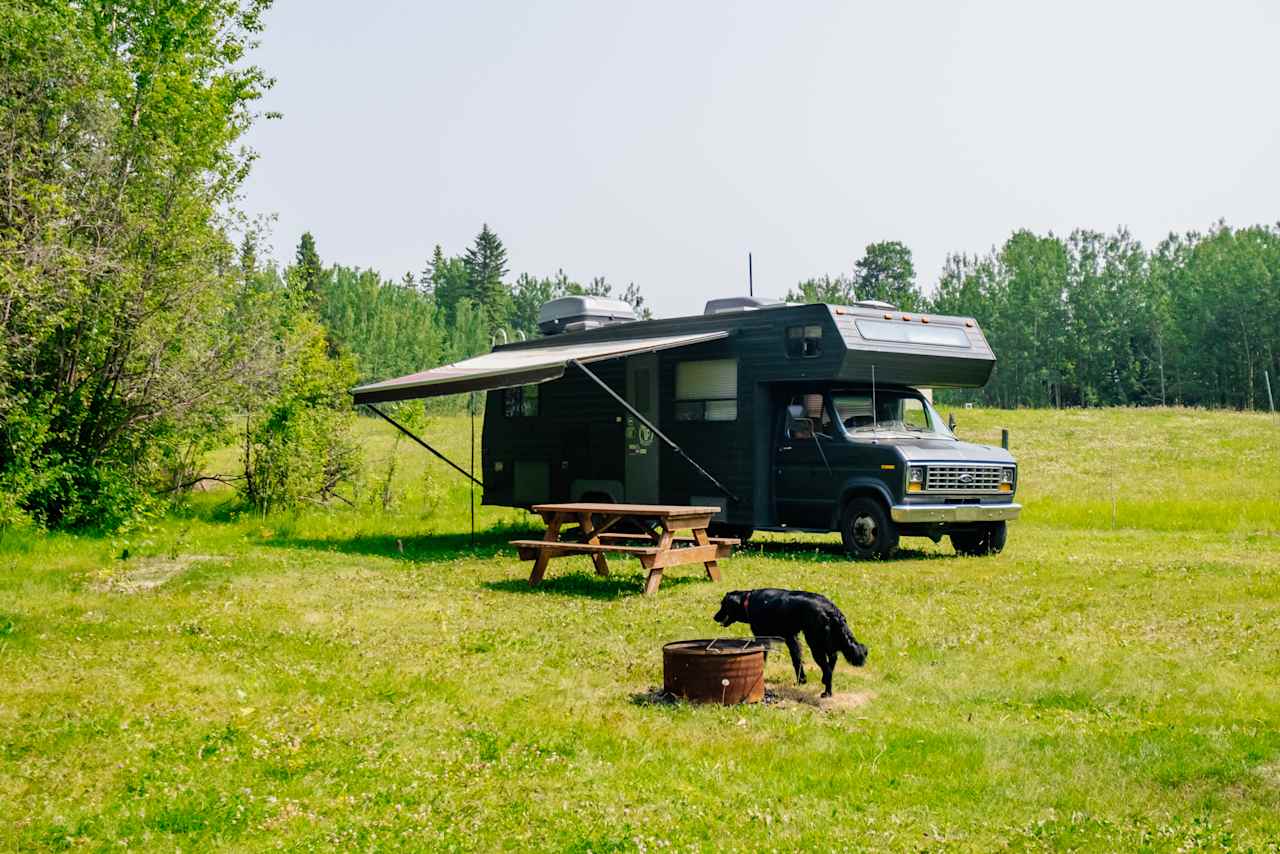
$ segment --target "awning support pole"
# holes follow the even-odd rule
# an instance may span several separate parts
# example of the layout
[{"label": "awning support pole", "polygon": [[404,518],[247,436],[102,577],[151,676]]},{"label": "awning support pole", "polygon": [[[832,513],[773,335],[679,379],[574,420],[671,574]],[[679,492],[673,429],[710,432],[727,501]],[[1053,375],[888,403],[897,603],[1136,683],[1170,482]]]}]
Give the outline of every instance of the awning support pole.
[{"label": "awning support pole", "polygon": [[732,501],[736,503],[740,502],[738,496],[726,487],[683,451],[681,447],[663,433],[628,402],[620,396],[597,376],[576,359],[569,359],[567,363],[576,367],[599,386],[627,411],[669,446]]},{"label": "awning support pole", "polygon": [[483,483],[451,460],[383,412],[371,404],[364,404],[364,406],[382,418],[441,460],[449,465],[474,483],[483,487]]}]

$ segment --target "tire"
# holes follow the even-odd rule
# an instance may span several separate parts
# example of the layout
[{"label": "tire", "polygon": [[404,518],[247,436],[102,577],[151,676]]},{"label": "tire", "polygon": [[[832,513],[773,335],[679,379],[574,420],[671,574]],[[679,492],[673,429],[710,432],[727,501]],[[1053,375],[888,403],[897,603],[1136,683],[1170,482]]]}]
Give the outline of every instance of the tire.
[{"label": "tire", "polygon": [[866,497],[855,497],[845,505],[840,518],[840,531],[845,552],[854,559],[887,559],[898,548],[899,536],[897,526],[890,518],[883,504],[874,498]]},{"label": "tire", "polygon": [[740,545],[747,545],[755,530],[748,526],[717,522],[713,522],[708,527],[708,534],[712,537],[719,537],[736,538],[740,540]]},{"label": "tire", "polygon": [[970,556],[986,556],[1000,553],[1007,542],[1007,523],[1003,521],[983,525],[975,529],[950,534],[951,543],[958,554]]}]

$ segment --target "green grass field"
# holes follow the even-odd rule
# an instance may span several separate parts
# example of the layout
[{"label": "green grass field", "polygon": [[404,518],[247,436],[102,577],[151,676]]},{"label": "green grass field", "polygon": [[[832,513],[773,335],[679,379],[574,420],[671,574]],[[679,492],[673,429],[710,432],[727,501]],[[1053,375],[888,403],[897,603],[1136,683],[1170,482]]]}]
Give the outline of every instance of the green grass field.
[{"label": "green grass field", "polygon": [[[480,508],[478,544],[468,543],[466,483],[380,423],[362,422],[371,472],[384,474],[394,453],[390,509],[382,509],[380,484],[366,483],[349,507],[266,518],[233,512],[228,493],[211,492],[151,527],[104,539],[11,532],[0,537],[0,846],[6,849],[349,849],[642,851],[673,850],[1280,850],[1280,421],[1258,415],[1171,410],[957,411],[962,437],[997,442],[1000,426],[1011,427],[1025,510],[1001,556],[962,559],[926,540],[907,540],[899,560],[852,565],[836,552],[837,537],[769,537],[725,562],[720,586],[687,567],[671,571],[656,597],[641,598],[639,566],[615,558],[613,578],[596,579],[586,558],[557,562],[536,592],[504,540],[531,521],[519,512]],[[804,587],[833,597],[872,652],[866,668],[837,667],[834,702],[817,705],[817,670],[797,689],[784,659],[771,657],[767,676],[781,703],[730,709],[649,704],[645,694],[661,684],[661,643],[722,632],[710,619],[724,590],[760,586]],[[425,432],[465,461],[470,433],[464,418],[436,418]],[[212,465],[232,471],[233,450]]]}]

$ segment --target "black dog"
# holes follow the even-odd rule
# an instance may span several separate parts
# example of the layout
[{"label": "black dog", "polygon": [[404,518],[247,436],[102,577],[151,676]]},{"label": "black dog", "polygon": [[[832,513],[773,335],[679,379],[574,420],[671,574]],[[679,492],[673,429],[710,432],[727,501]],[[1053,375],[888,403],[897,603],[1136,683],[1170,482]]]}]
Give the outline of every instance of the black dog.
[{"label": "black dog", "polygon": [[766,588],[746,591],[731,591],[724,596],[714,619],[725,627],[737,622],[747,622],[755,636],[777,636],[785,639],[798,681],[802,684],[806,682],[798,639],[800,633],[804,634],[811,652],[822,671],[823,697],[831,696],[833,671],[840,652],[853,666],[863,666],[868,653],[867,648],[855,639],[842,612],[827,598],[811,592]]}]

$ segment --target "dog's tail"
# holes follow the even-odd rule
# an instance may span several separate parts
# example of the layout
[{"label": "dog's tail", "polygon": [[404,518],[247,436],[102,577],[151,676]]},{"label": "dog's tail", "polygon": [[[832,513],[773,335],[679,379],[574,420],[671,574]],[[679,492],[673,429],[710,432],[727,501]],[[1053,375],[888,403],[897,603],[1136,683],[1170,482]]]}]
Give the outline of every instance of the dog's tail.
[{"label": "dog's tail", "polygon": [[868,648],[856,640],[845,618],[841,615],[840,624],[836,627],[837,641],[837,646],[848,662],[855,666],[861,666],[865,663],[868,653]]}]

